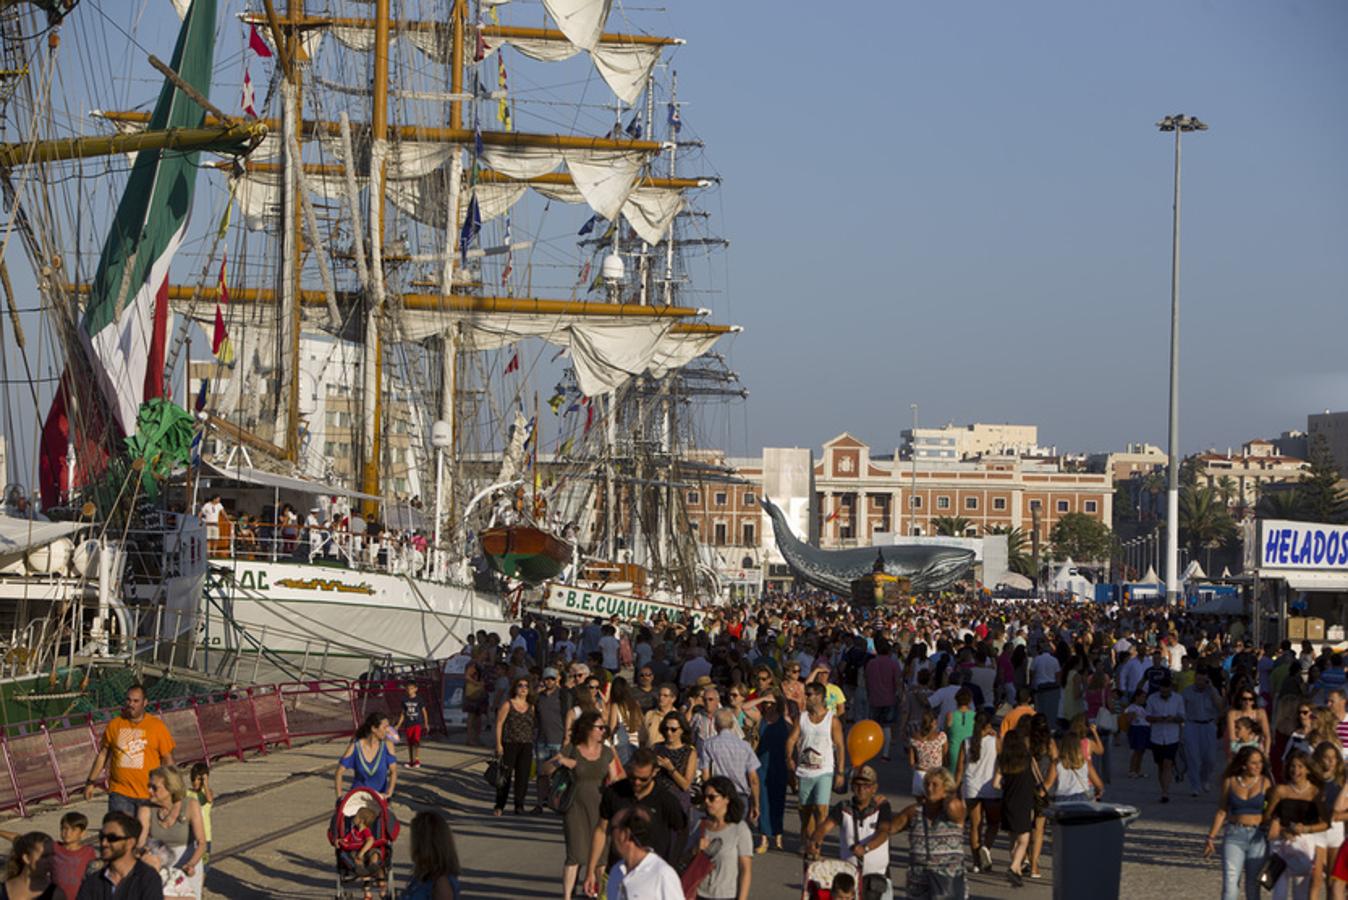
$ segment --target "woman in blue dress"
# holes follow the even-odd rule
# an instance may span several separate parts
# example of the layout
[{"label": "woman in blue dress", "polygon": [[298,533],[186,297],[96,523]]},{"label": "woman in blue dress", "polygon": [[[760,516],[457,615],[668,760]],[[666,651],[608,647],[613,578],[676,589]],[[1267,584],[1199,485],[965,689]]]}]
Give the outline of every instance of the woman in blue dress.
[{"label": "woman in blue dress", "polygon": [[785,699],[779,688],[745,703],[745,710],[751,722],[757,719],[758,740],[756,750],[760,762],[759,777],[761,782],[759,827],[761,838],[756,853],[767,853],[770,840],[777,849],[782,849],[788,775],[786,744],[792,727],[785,714]]},{"label": "woman in blue dress", "polygon": [[344,773],[351,772],[354,776],[350,788],[365,787],[377,792],[387,801],[393,796],[397,779],[397,762],[392,743],[388,738],[390,726],[388,715],[373,711],[367,716],[336,766],[335,775],[336,795],[339,801],[343,796]]}]

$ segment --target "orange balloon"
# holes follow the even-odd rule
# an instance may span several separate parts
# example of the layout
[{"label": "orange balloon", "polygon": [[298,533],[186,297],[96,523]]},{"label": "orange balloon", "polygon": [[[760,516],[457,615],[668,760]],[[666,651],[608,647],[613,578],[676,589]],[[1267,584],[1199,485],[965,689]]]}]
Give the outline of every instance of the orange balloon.
[{"label": "orange balloon", "polygon": [[847,738],[847,747],[850,763],[854,767],[862,765],[878,755],[883,746],[883,732],[881,726],[872,720],[863,720],[854,724],[849,731]]}]

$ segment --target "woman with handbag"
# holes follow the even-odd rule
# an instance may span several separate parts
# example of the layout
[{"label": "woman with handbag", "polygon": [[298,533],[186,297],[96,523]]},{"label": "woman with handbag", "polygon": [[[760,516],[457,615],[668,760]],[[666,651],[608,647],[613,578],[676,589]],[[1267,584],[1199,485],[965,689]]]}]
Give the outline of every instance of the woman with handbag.
[{"label": "woman with handbag", "polygon": [[572,727],[568,745],[555,757],[544,764],[545,774],[550,775],[559,768],[569,768],[574,779],[571,802],[563,818],[566,855],[563,876],[563,900],[569,900],[579,877],[580,867],[588,864],[594,832],[600,821],[599,807],[601,790],[606,782],[623,778],[622,768],[612,748],[605,743],[606,729],[598,712],[585,712],[576,719]]},{"label": "woman with handbag", "polygon": [[1265,799],[1275,786],[1265,773],[1266,757],[1259,747],[1248,747],[1239,751],[1228,765],[1222,780],[1220,802],[1202,852],[1206,859],[1214,854],[1220,834],[1223,869],[1222,900],[1240,900],[1240,875],[1245,877],[1245,900],[1260,900],[1260,873],[1268,855],[1268,844],[1262,827]]},{"label": "woman with handbag", "polygon": [[1037,783],[1037,797],[1034,826],[1030,844],[1028,865],[1030,878],[1039,880],[1042,876],[1039,864],[1045,837],[1046,819],[1042,812],[1049,806],[1056,780],[1058,751],[1045,715],[1038,713],[1021,721],[1023,726],[1027,729],[1032,771]]},{"label": "woman with handbag", "polygon": [[[695,884],[695,897],[699,900],[748,900],[752,874],[753,838],[748,826],[743,820],[745,809],[733,782],[723,776],[713,776],[704,786],[704,809],[706,816],[701,825],[697,854],[688,869],[695,874],[705,868],[706,872]],[[690,886],[690,878],[684,881],[685,892]]]},{"label": "woman with handbag", "polygon": [[1263,818],[1263,824],[1267,827],[1271,851],[1260,876],[1261,883],[1273,891],[1273,900],[1284,900],[1289,896],[1302,900],[1309,900],[1312,869],[1318,841],[1317,835],[1329,827],[1329,814],[1325,808],[1321,792],[1322,782],[1308,755],[1298,750],[1293,750],[1284,762],[1285,781],[1273,788]]},{"label": "woman with handbag", "polygon": [[966,807],[956,788],[956,780],[948,769],[936,766],[925,773],[923,781],[924,795],[898,815],[891,829],[892,833],[908,829],[910,839],[910,853],[907,877],[907,897],[922,900],[963,900],[968,896],[963,848],[963,828],[966,815]]},{"label": "woman with handbag", "polygon": [[528,678],[517,678],[511,685],[509,697],[499,707],[495,725],[495,749],[499,762],[493,815],[501,817],[514,780],[515,812],[518,816],[524,814],[533,750],[535,719],[533,699],[530,694],[530,684]]},{"label": "woman with handbag", "polygon": [[1112,686],[1110,676],[1101,668],[1097,668],[1089,677],[1085,694],[1086,714],[1089,722],[1095,726],[1096,735],[1101,745],[1101,750],[1097,752],[1092,747],[1093,763],[1105,785],[1112,782],[1112,769],[1109,750],[1111,741],[1118,730],[1118,720],[1111,706]]},{"label": "woman with handbag", "polygon": [[1036,805],[1039,797],[1038,781],[1033,774],[1032,762],[1026,737],[1017,729],[1005,735],[997,762],[994,786],[1001,790],[1001,824],[1011,837],[1011,860],[1007,875],[1012,887],[1023,887],[1021,871],[1026,859],[1034,825]]}]

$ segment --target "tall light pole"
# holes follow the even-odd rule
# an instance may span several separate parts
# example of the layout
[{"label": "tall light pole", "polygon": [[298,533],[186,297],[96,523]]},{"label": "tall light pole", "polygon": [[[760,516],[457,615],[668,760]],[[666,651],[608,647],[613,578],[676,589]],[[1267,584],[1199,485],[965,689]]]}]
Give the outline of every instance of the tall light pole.
[{"label": "tall light pole", "polygon": [[912,437],[910,449],[911,474],[910,481],[910,496],[909,500],[910,518],[909,535],[917,535],[916,491],[917,451],[918,404],[913,402],[910,406],[912,413]]},{"label": "tall light pole", "polygon": [[1179,343],[1180,216],[1181,210],[1181,135],[1186,132],[1205,131],[1209,126],[1192,116],[1178,114],[1163,118],[1157,124],[1160,132],[1174,132],[1174,185],[1172,251],[1170,371],[1169,416],[1169,444],[1165,575],[1167,604],[1178,604],[1180,600],[1180,574],[1178,569],[1179,497],[1180,455],[1178,433],[1178,383],[1180,354]]}]

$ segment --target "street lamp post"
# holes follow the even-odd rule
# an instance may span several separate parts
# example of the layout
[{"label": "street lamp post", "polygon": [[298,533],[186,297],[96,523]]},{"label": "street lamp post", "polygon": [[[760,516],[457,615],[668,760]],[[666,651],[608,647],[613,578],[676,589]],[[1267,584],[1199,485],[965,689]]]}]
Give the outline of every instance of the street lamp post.
[{"label": "street lamp post", "polygon": [[918,403],[910,404],[912,415],[912,440],[910,444],[910,454],[911,468],[909,505],[910,511],[910,523],[909,532],[912,536],[917,534],[917,515],[916,508],[917,499],[916,484],[917,462],[917,451]]},{"label": "street lamp post", "polygon": [[1172,251],[1169,419],[1169,444],[1165,575],[1167,604],[1178,604],[1180,599],[1180,575],[1178,568],[1179,492],[1178,387],[1179,363],[1179,310],[1181,179],[1181,135],[1186,132],[1205,131],[1209,126],[1192,116],[1179,114],[1164,117],[1157,124],[1160,132],[1174,132],[1174,181]]}]

